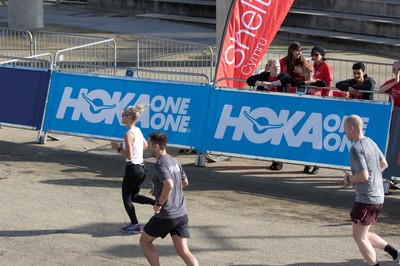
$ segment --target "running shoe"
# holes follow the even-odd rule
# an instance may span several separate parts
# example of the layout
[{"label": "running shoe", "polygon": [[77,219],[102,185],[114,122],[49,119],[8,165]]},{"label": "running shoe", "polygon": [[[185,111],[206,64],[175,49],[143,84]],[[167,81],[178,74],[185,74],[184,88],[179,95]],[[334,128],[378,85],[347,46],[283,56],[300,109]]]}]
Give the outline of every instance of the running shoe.
[{"label": "running shoe", "polygon": [[138,234],[142,232],[142,230],[140,224],[133,224],[131,223],[126,226],[121,228],[121,232],[134,234]]}]

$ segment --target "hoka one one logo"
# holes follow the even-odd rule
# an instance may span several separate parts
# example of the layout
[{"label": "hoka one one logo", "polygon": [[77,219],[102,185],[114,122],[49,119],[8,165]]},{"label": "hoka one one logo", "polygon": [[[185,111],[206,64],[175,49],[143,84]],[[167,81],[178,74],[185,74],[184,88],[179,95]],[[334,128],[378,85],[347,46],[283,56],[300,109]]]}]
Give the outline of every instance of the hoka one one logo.
[{"label": "hoka one one logo", "polygon": [[[227,104],[223,107],[214,136],[217,139],[224,139],[228,133],[234,141],[240,141],[244,138],[251,142],[256,144],[269,143],[273,145],[280,145],[282,142],[289,147],[299,147],[305,143],[311,144],[313,149],[320,150],[334,151],[338,150],[341,152],[351,147],[351,143],[343,133],[343,123],[346,117],[340,117],[336,114],[330,114],[324,117],[321,113],[307,113],[303,111],[296,111],[291,113],[289,110],[280,110],[279,114],[267,107],[261,107],[253,109],[249,106],[242,106],[241,109],[234,112],[234,105]],[[368,125],[369,118],[362,118],[364,122],[364,131]]]},{"label": "hoka one one logo", "polygon": [[78,93],[71,87],[65,87],[55,118],[62,119],[67,115],[71,114],[71,119],[76,121],[83,119],[91,123],[99,123],[112,124],[116,118],[122,126],[122,119],[121,114],[126,107],[130,105],[143,104],[150,104],[150,108],[145,110],[141,115],[138,122],[142,128],[152,128],[155,130],[170,130],[183,133],[187,132],[189,128],[190,116],[187,115],[190,103],[190,98],[174,97],[166,97],[159,95],[151,97],[147,94],[126,93],[124,96],[121,92],[115,91],[111,96],[107,91],[99,89],[90,91],[85,88],[81,88]]}]

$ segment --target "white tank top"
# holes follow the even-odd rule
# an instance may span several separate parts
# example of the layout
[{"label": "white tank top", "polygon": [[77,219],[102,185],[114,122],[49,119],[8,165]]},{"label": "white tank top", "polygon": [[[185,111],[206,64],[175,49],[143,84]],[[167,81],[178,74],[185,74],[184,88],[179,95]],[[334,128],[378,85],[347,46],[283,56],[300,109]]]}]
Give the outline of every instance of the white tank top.
[{"label": "white tank top", "polygon": [[[143,159],[143,145],[146,140],[145,140],[143,135],[140,129],[136,127],[135,128],[128,131],[127,133],[132,135],[134,137],[134,141],[132,147],[132,160],[126,159],[126,162],[130,162],[134,164],[142,164],[144,160]],[[124,140],[123,145],[123,149],[126,150],[126,144]]]}]

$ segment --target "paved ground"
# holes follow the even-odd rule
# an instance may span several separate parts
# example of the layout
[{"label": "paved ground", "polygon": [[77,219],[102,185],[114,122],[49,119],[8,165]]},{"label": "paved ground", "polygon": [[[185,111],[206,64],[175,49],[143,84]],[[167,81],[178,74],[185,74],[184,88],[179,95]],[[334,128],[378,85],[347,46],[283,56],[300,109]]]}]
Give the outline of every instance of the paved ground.
[{"label": "paved ground", "polygon": [[[341,189],[341,171],[324,169],[316,176],[301,174],[302,166],[286,165],[281,172],[272,172],[266,169],[269,162],[242,159],[233,159],[208,165],[204,168],[194,166],[194,154],[179,154],[176,149],[171,148],[170,153],[175,154],[184,166],[190,179],[190,186],[186,191],[192,235],[190,246],[202,265],[365,265],[351,237],[351,228],[348,215],[355,193],[350,189]],[[123,235],[118,230],[127,219],[120,197],[120,188],[123,165],[121,158],[109,149],[107,141],[73,137],[58,141],[49,141],[44,145],[36,144],[36,132],[27,130],[3,127],[0,131],[0,240],[0,265],[147,265],[138,243],[138,236]],[[386,199],[386,204],[379,223],[374,230],[396,246],[400,246],[399,210],[400,191],[393,191]],[[169,238],[156,242],[162,257],[162,265],[183,265],[174,253]],[[137,206],[140,223],[144,224],[152,214],[151,206]],[[379,257],[384,265],[395,265],[385,253],[378,251]],[[150,186],[149,179],[144,185],[142,193],[147,193]],[[151,174],[153,158],[146,158]]]},{"label": "paved ground", "polygon": [[[324,169],[316,176],[301,174],[302,166],[285,165],[283,171],[273,172],[266,169],[270,162],[234,158],[214,164],[208,164],[206,168],[194,167],[194,154],[180,154],[171,147],[170,152],[182,162],[190,179],[190,185],[186,192],[192,235],[190,247],[202,265],[352,265],[365,265],[352,238],[348,213],[354,198],[354,191],[341,188],[341,171]],[[37,133],[33,131],[4,127],[0,131],[0,265],[147,265],[138,243],[138,236],[123,235],[118,230],[127,219],[120,197],[120,188],[123,165],[121,158],[111,151],[107,141],[73,137],[58,141],[49,141],[44,145],[36,144]],[[99,20],[108,17],[107,24],[115,29],[103,26],[103,31],[114,34],[122,40],[129,38],[139,30],[162,37],[170,37],[172,28],[177,39],[189,37],[193,40],[212,40],[216,33],[211,29],[162,21],[103,15],[97,13],[92,16],[71,16],[71,12],[89,14],[84,10],[47,8],[51,14],[46,17],[50,27],[83,32],[102,31]],[[400,191],[394,191],[386,197],[386,204],[378,225],[372,229],[400,248],[400,215],[398,210],[400,201]],[[175,254],[169,238],[156,242],[160,252],[162,265],[184,265]],[[137,206],[140,223],[144,224],[152,214],[151,206]],[[383,252],[377,251],[382,265],[394,265],[390,258]],[[0,23],[4,22],[6,11],[0,7]],[[150,187],[149,179],[144,185],[142,193],[146,193]],[[146,158],[151,174],[153,158]]]}]

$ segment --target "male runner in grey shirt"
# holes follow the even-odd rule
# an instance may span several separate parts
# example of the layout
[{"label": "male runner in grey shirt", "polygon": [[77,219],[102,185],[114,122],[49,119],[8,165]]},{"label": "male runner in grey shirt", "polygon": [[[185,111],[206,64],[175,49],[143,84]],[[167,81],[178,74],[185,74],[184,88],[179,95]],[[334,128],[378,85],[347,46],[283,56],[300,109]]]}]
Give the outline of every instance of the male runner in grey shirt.
[{"label": "male runner in grey shirt", "polygon": [[361,253],[369,265],[379,265],[374,247],[388,252],[399,265],[399,251],[390,245],[377,234],[369,232],[370,227],[377,222],[378,215],[383,206],[384,198],[384,193],[382,176],[382,172],[388,166],[385,158],[374,141],[369,138],[364,136],[362,119],[356,115],[351,115],[344,121],[344,132],[349,140],[355,143],[350,149],[350,163],[353,176],[347,173],[343,176],[344,186],[354,185],[356,196],[355,202],[350,214],[352,221],[353,233],[353,237]]},{"label": "male runner in grey shirt", "polygon": [[156,204],[153,206],[155,214],[144,227],[144,231],[141,236],[140,241],[143,251],[150,265],[155,266],[160,265],[158,254],[152,242],[159,237],[164,238],[170,233],[175,248],[178,254],[184,261],[186,265],[195,266],[199,265],[197,260],[188,248],[187,240],[190,236],[188,228],[188,218],[183,191],[183,187],[188,186],[188,179],[179,162],[167,153],[166,149],[167,145],[167,136],[161,132],[155,132],[150,134],[148,142],[148,149],[157,160],[154,167],[155,173],[152,181],[154,186],[153,193],[156,198]]}]

